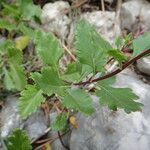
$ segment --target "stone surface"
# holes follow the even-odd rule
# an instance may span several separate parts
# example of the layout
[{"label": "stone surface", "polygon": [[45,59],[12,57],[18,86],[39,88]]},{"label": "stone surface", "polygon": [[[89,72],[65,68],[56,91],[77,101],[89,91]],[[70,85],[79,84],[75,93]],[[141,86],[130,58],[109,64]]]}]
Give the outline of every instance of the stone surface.
[{"label": "stone surface", "polygon": [[136,65],[139,71],[148,75],[150,75],[150,56],[146,57],[145,57],[137,61],[137,65]]},{"label": "stone surface", "polygon": [[137,28],[142,28],[142,30],[150,30],[150,3],[144,0],[131,0],[133,1],[128,1],[122,4],[121,13],[121,28],[123,29],[125,28],[131,31],[135,30],[135,31],[139,29]]},{"label": "stone surface", "polygon": [[[64,145],[63,147],[60,141],[60,139],[58,139],[54,141],[51,145],[53,150],[66,150],[66,148],[64,148]],[[70,135],[70,133],[67,134],[63,136],[62,137],[63,142],[65,145],[65,146],[69,147]],[[57,131],[50,131],[48,135],[49,138],[55,137],[59,136],[58,135]],[[57,113],[53,112],[54,113],[50,113],[50,119],[52,123],[55,119],[57,115]]]},{"label": "stone surface", "polygon": [[88,21],[93,25],[94,25],[99,33],[105,38],[113,44],[114,43],[114,39],[120,35],[120,29],[119,24],[117,24],[117,28],[115,29],[117,29],[115,32],[114,28],[114,24],[116,20],[115,16],[115,12],[110,12],[106,11],[104,12],[100,11],[97,11],[93,12],[88,12],[84,14],[83,15],[82,17]]},{"label": "stone surface", "polygon": [[118,75],[117,80],[116,87],[128,87],[132,88],[135,93],[140,97],[139,101],[141,101],[144,105],[142,112],[138,112],[127,114],[122,110],[116,112],[112,112],[105,107],[101,107],[97,99],[99,98],[93,97],[97,110],[95,114],[90,117],[85,116],[79,113],[77,119],[78,117],[79,128],[73,130],[71,135],[70,142],[70,149],[73,150],[150,150],[150,126],[149,128],[150,120],[150,115],[149,117],[150,109],[149,111],[150,105],[150,100],[149,102],[150,95],[149,90],[150,92],[150,86],[144,83],[140,80],[136,74],[129,70],[127,70],[122,73]]},{"label": "stone surface", "polygon": [[42,21],[43,25],[42,25],[45,30],[45,31],[52,32],[56,35],[62,40],[64,41],[69,33],[69,26],[71,21],[69,17],[66,15],[68,14],[70,10],[70,6],[68,2],[61,1],[57,1],[53,3],[48,3],[44,5],[42,12]]},{"label": "stone surface", "polygon": [[44,133],[47,128],[47,122],[45,118],[44,114],[42,110],[38,110],[37,112],[32,115],[26,120],[25,121],[21,120],[20,116],[18,112],[17,101],[18,103],[18,98],[11,96],[9,96],[6,100],[6,102],[3,109],[2,110],[1,115],[0,113],[1,119],[1,125],[2,123],[1,130],[1,137],[3,137],[3,138],[7,136],[11,133],[14,128],[21,128],[25,129],[28,133],[31,139],[34,140],[40,137]]}]

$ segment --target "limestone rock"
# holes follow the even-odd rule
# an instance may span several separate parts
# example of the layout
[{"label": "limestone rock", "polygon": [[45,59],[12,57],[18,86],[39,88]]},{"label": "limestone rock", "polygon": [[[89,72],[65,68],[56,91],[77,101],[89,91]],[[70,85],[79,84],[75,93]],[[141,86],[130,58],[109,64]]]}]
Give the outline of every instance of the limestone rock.
[{"label": "limestone rock", "polygon": [[62,40],[64,41],[66,38],[69,32],[69,26],[71,21],[69,17],[66,15],[68,14],[70,10],[70,6],[68,2],[61,1],[57,1],[53,3],[48,3],[44,5],[42,12],[42,21],[43,27],[46,32],[52,32],[56,35]]}]

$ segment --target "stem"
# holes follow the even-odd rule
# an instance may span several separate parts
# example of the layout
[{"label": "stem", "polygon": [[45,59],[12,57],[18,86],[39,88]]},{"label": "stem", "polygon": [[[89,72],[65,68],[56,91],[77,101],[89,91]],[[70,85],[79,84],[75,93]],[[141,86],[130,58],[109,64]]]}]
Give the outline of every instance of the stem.
[{"label": "stem", "polygon": [[81,83],[76,83],[73,85],[84,85],[92,83],[97,82],[101,80],[103,80],[111,77],[119,73],[133,63],[144,56],[148,54],[150,54],[150,49],[148,50],[147,50],[143,52],[137,56],[127,62],[123,64],[122,68],[118,68],[118,69],[104,76],[94,79],[90,81],[80,82]]},{"label": "stem", "polygon": [[64,143],[61,136],[60,132],[58,130],[58,136],[60,141],[62,145],[66,150],[70,150],[70,148],[64,144]]}]

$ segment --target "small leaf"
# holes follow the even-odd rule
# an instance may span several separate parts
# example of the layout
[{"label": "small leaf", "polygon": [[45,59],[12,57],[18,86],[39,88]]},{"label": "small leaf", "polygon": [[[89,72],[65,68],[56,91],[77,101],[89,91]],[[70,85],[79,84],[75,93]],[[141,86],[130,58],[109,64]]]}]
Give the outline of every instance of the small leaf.
[{"label": "small leaf", "polygon": [[100,103],[107,106],[111,109],[116,110],[116,108],[120,108],[124,109],[127,113],[138,111],[141,111],[141,108],[142,104],[138,102],[133,101],[138,99],[138,96],[133,93],[131,89],[127,88],[115,88],[111,86],[114,82],[115,81],[114,78],[108,78],[110,79],[103,80],[98,82],[96,94],[99,98],[100,96]]},{"label": "small leaf", "polygon": [[67,113],[63,112],[64,113],[59,114],[54,121],[53,123],[52,121],[52,126],[51,124],[52,129],[57,131],[62,130],[64,130],[67,124],[68,116],[67,118]]},{"label": "small leaf", "polygon": [[37,109],[41,104],[42,103],[46,100],[45,99],[42,94],[42,91],[37,89],[36,87],[32,85],[28,85],[25,90],[24,89],[21,93],[21,95],[19,103],[19,108],[20,114],[23,119],[25,119],[37,110]]},{"label": "small leaf", "polygon": [[8,150],[32,150],[31,141],[28,136],[26,132],[20,129],[15,129],[17,130],[14,130],[12,134],[7,139],[7,146]]},{"label": "small leaf", "polygon": [[4,78],[4,82],[6,89],[11,90],[16,90],[20,91],[23,90],[26,84],[26,78],[25,73],[23,67],[13,64],[10,64],[10,68],[9,70],[5,68],[4,69],[4,74],[5,74]]},{"label": "small leaf", "polygon": [[83,79],[91,73],[92,73],[93,69],[92,71],[92,67],[89,66],[84,64],[80,64],[79,62],[77,62],[69,64],[67,70],[64,75],[61,76],[62,79],[66,81],[73,82],[73,83],[82,81]]},{"label": "small leaf", "polygon": [[14,64],[21,65],[23,60],[23,55],[22,51],[18,50],[20,49],[13,48],[9,48],[8,51],[7,56],[8,54],[9,63]]},{"label": "small leaf", "polygon": [[91,115],[95,110],[93,106],[93,103],[91,98],[84,90],[80,89],[69,89],[67,94],[66,92],[66,96],[63,99],[63,105],[68,108],[80,111],[86,115]]},{"label": "small leaf", "polygon": [[76,46],[75,44],[77,51],[77,55],[79,59],[82,64],[86,64],[92,67],[94,73],[98,71],[101,71],[105,68],[103,68],[107,60],[108,54],[107,56],[107,51],[113,49],[110,44],[101,37],[97,32],[93,26],[92,26],[87,22],[83,20],[81,20],[78,25],[77,27],[76,36]]},{"label": "small leaf", "polygon": [[18,0],[19,4],[18,2],[20,12],[21,14],[22,19],[25,20],[29,20],[34,19],[35,16],[39,18],[40,18],[41,12],[41,10],[39,6],[35,5],[34,5],[32,0]]},{"label": "small leaf", "polygon": [[150,49],[150,32],[145,33],[143,36],[139,36],[137,39],[133,40],[133,55],[132,56],[134,57],[141,53],[142,52],[146,50]]},{"label": "small leaf", "polygon": [[16,25],[14,23],[10,23],[9,21],[2,19],[0,19],[0,29],[8,29],[6,30],[11,31],[15,29],[16,29]]},{"label": "small leaf", "polygon": [[0,53],[2,53],[2,54],[7,52],[7,48],[8,49],[14,48],[14,44],[13,41],[9,40],[4,40],[6,41],[0,42]]},{"label": "small leaf", "polygon": [[116,39],[115,44],[118,50],[119,48],[121,50],[125,43],[125,39],[121,36],[120,36]]},{"label": "small leaf", "polygon": [[4,16],[10,16],[17,20],[21,19],[20,18],[20,14],[21,15],[19,10],[17,6],[16,5],[3,3],[3,5],[4,9],[2,11]]},{"label": "small leaf", "polygon": [[108,53],[109,55],[116,59],[119,63],[120,64],[121,64],[126,61],[128,60],[127,56],[124,55],[121,51],[114,49],[113,50],[109,50]]},{"label": "small leaf", "polygon": [[49,65],[53,66],[53,67],[58,65],[58,62],[64,51],[63,50],[61,47],[59,42],[51,33],[37,32],[37,34],[35,40],[36,48],[37,52],[44,62]]},{"label": "small leaf", "polygon": [[22,49],[26,48],[29,43],[30,39],[28,36],[22,36],[24,37],[17,38],[15,42],[15,46],[17,49],[24,50]]}]

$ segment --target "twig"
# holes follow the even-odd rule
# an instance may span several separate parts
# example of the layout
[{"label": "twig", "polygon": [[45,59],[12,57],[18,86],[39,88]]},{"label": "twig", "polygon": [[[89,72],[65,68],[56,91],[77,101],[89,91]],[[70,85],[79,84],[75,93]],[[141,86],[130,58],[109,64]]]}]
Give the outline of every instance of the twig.
[{"label": "twig", "polygon": [[58,132],[58,136],[60,141],[62,145],[65,149],[70,150],[70,148],[64,144],[63,139],[62,141],[62,137],[59,131]]},{"label": "twig", "polygon": [[105,7],[104,0],[101,0],[101,8],[103,12],[105,11]]},{"label": "twig", "polygon": [[[52,139],[49,139],[48,141],[41,145],[35,148],[35,150],[38,150],[47,144],[49,144],[53,142],[58,139],[59,139],[59,136],[57,136]],[[61,136],[63,136],[69,132],[67,132],[60,135]]]},{"label": "twig", "polygon": [[137,56],[125,63],[123,65],[121,69],[120,68],[106,75],[95,79],[90,81],[80,82],[81,83],[76,83],[73,85],[84,85],[92,83],[97,82],[101,80],[103,80],[111,77],[119,73],[133,63],[144,56],[148,54],[150,54],[150,49],[148,50],[147,50],[143,52]]},{"label": "twig", "polygon": [[69,54],[74,61],[77,61],[76,57],[72,54],[70,50],[64,45],[63,46],[64,50]]},{"label": "twig", "polygon": [[118,29],[118,28],[120,24],[120,14],[122,2],[122,0],[118,0],[117,3],[116,14],[115,18],[114,22],[115,20],[114,25],[114,30],[115,36],[116,36]]},{"label": "twig", "polygon": [[74,8],[78,8],[88,1],[89,0],[82,0],[82,1],[78,3],[71,7]]}]

